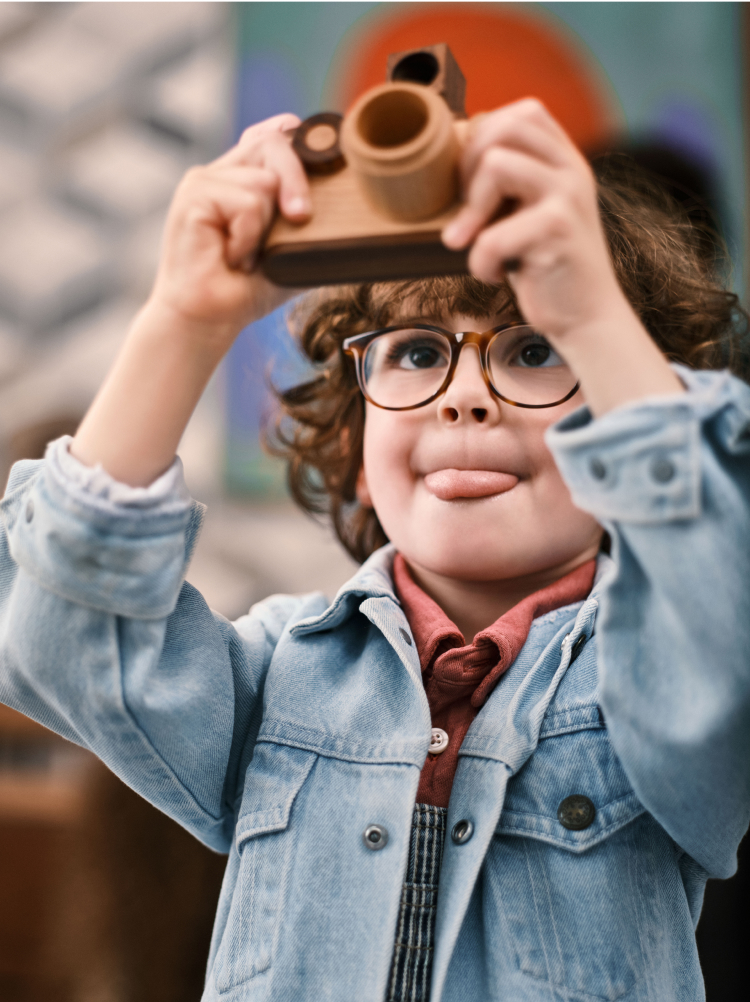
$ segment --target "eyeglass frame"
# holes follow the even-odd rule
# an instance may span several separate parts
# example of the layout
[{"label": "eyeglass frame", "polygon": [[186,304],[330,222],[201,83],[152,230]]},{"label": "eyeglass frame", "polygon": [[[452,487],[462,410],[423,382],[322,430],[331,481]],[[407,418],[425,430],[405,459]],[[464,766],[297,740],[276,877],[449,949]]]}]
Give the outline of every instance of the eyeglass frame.
[{"label": "eyeglass frame", "polygon": [[[377,407],[391,411],[403,411],[417,409],[431,403],[446,392],[453,379],[457,366],[461,349],[467,344],[477,344],[483,379],[490,393],[509,405],[527,409],[543,409],[560,405],[573,397],[580,387],[579,381],[563,398],[548,404],[526,404],[506,398],[494,385],[490,375],[488,355],[490,345],[495,336],[503,331],[523,327],[534,328],[524,323],[503,324],[483,332],[464,331],[455,333],[433,325],[416,323],[408,325],[399,324],[352,336],[343,341],[342,348],[345,353],[354,359],[356,376],[360,390],[367,401]],[[437,391],[420,403],[399,407],[391,407],[378,403],[370,397],[366,389],[362,366],[367,347],[377,337],[398,330],[422,330],[443,335],[449,340],[451,356],[446,376]]]}]

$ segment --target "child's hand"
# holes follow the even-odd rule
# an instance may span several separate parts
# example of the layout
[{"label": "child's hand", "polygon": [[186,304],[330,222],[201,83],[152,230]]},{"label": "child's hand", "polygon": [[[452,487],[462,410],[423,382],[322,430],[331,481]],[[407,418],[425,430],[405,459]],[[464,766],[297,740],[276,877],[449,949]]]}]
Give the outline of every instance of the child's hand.
[{"label": "child's hand", "polygon": [[152,295],[135,319],[116,363],[80,426],[71,447],[72,454],[88,465],[100,464],[118,480],[134,486],[146,486],[170,465],[188,419],[215,368],[242,327],[280,305],[291,293],[276,287],[256,270],[260,244],[278,206],[288,219],[303,221],[310,213],[309,185],[301,163],[282,133],[300,123],[295,115],[281,115],[247,129],[236,146],[210,165],[190,169],[176,192],[167,221],[160,264]]},{"label": "child's hand", "polygon": [[464,206],[442,234],[446,245],[457,250],[473,243],[469,256],[469,269],[478,278],[493,284],[508,277],[525,320],[549,337],[579,377],[584,396],[595,415],[649,395],[681,392],[683,387],[630,305],[617,279],[599,214],[595,180],[589,165],[561,127],[538,100],[526,98],[478,119],[462,153],[461,170]]},{"label": "child's hand", "polygon": [[[611,311],[613,302],[625,299],[615,275],[599,215],[594,177],[586,160],[544,106],[535,99],[525,99],[479,118],[462,154],[461,173],[465,206],[443,234],[446,244],[457,249],[473,242],[468,267],[476,277],[491,283],[509,276],[525,319],[545,333],[556,338]],[[515,211],[494,222],[505,203],[514,205]]]},{"label": "child's hand", "polygon": [[310,214],[309,186],[303,167],[282,132],[300,124],[296,115],[282,114],[247,129],[236,146],[210,164],[189,170],[177,189],[168,215],[160,264],[151,300],[174,313],[180,319],[225,332],[230,339],[244,326],[281,304],[291,293],[270,283],[256,268],[261,241],[272,220],[277,204],[285,217],[298,222]]}]

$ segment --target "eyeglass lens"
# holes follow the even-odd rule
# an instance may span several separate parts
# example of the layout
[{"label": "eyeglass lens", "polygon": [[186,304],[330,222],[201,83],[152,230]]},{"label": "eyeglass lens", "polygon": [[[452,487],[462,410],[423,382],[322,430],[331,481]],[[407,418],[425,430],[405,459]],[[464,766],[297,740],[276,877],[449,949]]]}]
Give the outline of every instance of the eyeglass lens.
[{"label": "eyeglass lens", "polygon": [[[366,391],[371,400],[383,407],[398,408],[419,405],[437,393],[446,377],[451,357],[451,344],[447,337],[434,331],[404,328],[382,334],[370,342],[364,354],[362,369]],[[508,400],[519,404],[546,405],[559,401],[571,391],[576,381],[572,372],[543,336],[529,326],[517,326],[498,332],[491,341],[488,353],[490,378],[494,388]]]}]

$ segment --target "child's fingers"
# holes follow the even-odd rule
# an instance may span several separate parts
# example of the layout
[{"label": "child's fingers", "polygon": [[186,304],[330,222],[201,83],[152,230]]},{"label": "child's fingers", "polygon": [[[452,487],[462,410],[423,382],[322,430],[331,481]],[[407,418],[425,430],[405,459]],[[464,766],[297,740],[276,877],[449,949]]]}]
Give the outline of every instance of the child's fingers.
[{"label": "child's fingers", "polygon": [[299,124],[299,119],[292,115],[282,115],[246,130],[237,145],[213,164],[218,167],[245,166],[263,167],[274,172],[279,178],[278,200],[281,212],[290,220],[299,221],[309,216],[311,205],[308,179],[301,162],[293,150],[287,136],[283,134]]},{"label": "child's fingers", "polygon": [[265,168],[273,172],[279,178],[278,197],[279,207],[284,216],[294,221],[299,221],[310,215],[311,203],[308,179],[302,164],[287,138],[279,132],[272,132],[257,137],[252,145],[248,145],[240,164]]},{"label": "child's fingers", "polygon": [[222,166],[211,165],[203,169],[208,177],[251,189],[257,188],[272,195],[278,186],[278,177],[271,171],[265,167],[241,165],[231,166]]},{"label": "child's fingers", "polygon": [[569,161],[570,151],[558,135],[554,134],[538,122],[525,116],[508,112],[508,108],[499,111],[482,116],[476,126],[470,133],[461,155],[461,172],[464,177],[470,177],[485,151],[493,146],[502,146],[524,152],[551,166],[563,166]]},{"label": "child's fingers", "polygon": [[[559,200],[550,198],[512,215],[483,230],[475,242],[469,254],[468,263],[470,272],[482,281],[495,284],[506,277],[509,271],[516,270],[540,247],[544,247],[546,256],[551,260],[555,253],[555,248],[561,246],[570,231],[570,219]],[[512,269],[508,267],[509,262],[513,265]]]},{"label": "child's fingers", "polygon": [[[268,171],[255,170],[257,176],[253,186],[239,184],[233,177],[230,181],[213,168],[205,168],[203,174],[196,179],[195,195],[186,203],[194,220],[211,230],[216,231],[224,243],[223,255],[228,266],[234,269],[250,270],[249,262],[255,262],[258,246],[264,233],[270,224],[275,210],[273,195],[277,182],[275,175]],[[229,172],[237,173],[236,167]]]},{"label": "child's fingers", "polygon": [[284,134],[296,128],[300,123],[299,117],[290,113],[285,113],[270,118],[245,129],[237,143],[225,153],[212,162],[215,166],[229,166],[246,163],[248,157],[266,137],[272,134]]},{"label": "child's fingers", "polygon": [[485,152],[468,188],[465,205],[443,232],[443,241],[447,246],[457,249],[467,246],[496,215],[505,201],[512,200],[525,204],[532,203],[548,192],[555,178],[555,170],[523,153],[501,147],[491,147]]},{"label": "child's fingers", "polygon": [[309,217],[312,207],[308,178],[300,160],[285,137],[269,137],[269,141],[263,144],[262,153],[262,166],[273,171],[279,178],[278,204],[282,214],[292,221],[300,221]]},{"label": "child's fingers", "polygon": [[258,249],[264,235],[271,223],[275,212],[274,201],[267,194],[256,189],[246,189],[235,184],[217,183],[212,192],[212,198],[222,213],[226,221],[226,241],[225,258],[229,268],[253,271],[257,259]]},{"label": "child's fingers", "polygon": [[470,177],[476,169],[478,162],[487,149],[496,145],[504,146],[525,152],[553,166],[565,166],[579,155],[577,149],[564,131],[541,103],[535,99],[525,99],[480,117],[472,131],[462,153],[461,168],[463,177]]},{"label": "child's fingers", "polygon": [[559,198],[549,198],[497,222],[480,233],[471,250],[469,257],[469,271],[483,282],[497,283],[526,267],[533,261],[537,264],[543,263],[550,267],[558,259],[571,234],[571,219]]},{"label": "child's fingers", "polygon": [[229,267],[251,273],[255,268],[258,257],[258,248],[264,234],[270,223],[273,214],[263,211],[267,203],[249,197],[246,206],[233,215],[228,228],[228,236],[226,248],[226,260]]},{"label": "child's fingers", "polygon": [[264,201],[264,215],[267,219],[269,226],[274,214],[279,184],[279,179],[276,173],[269,169],[260,167],[234,166],[232,167],[210,168],[210,181],[229,186],[234,186]]},{"label": "child's fingers", "polygon": [[232,185],[249,192],[254,192],[268,200],[272,211],[279,184],[278,176],[272,171],[266,168],[243,166],[221,167],[211,166],[197,169],[200,173],[197,183],[198,189],[213,184]]},{"label": "child's fingers", "polygon": [[526,98],[505,107],[509,115],[521,122],[536,126],[543,131],[553,139],[561,143],[562,147],[576,149],[567,133],[543,103],[538,98]]}]

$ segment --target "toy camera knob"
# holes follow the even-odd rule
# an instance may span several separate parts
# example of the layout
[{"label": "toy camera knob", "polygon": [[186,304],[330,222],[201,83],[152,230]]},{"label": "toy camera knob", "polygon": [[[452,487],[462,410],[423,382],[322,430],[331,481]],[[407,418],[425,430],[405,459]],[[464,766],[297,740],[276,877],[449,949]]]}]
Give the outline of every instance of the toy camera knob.
[{"label": "toy camera knob", "polygon": [[341,126],[340,143],[345,159],[352,169],[364,196],[375,209],[395,221],[414,222],[435,216],[454,202],[457,195],[458,142],[452,114],[445,101],[434,91],[414,82],[385,83],[370,90],[359,99],[345,117]]},{"label": "toy camera knob", "polygon": [[309,117],[298,126],[294,133],[292,144],[293,148],[304,164],[308,174],[317,175],[326,175],[338,172],[345,164],[339,141],[339,135],[342,119],[340,113],[324,112]]}]

